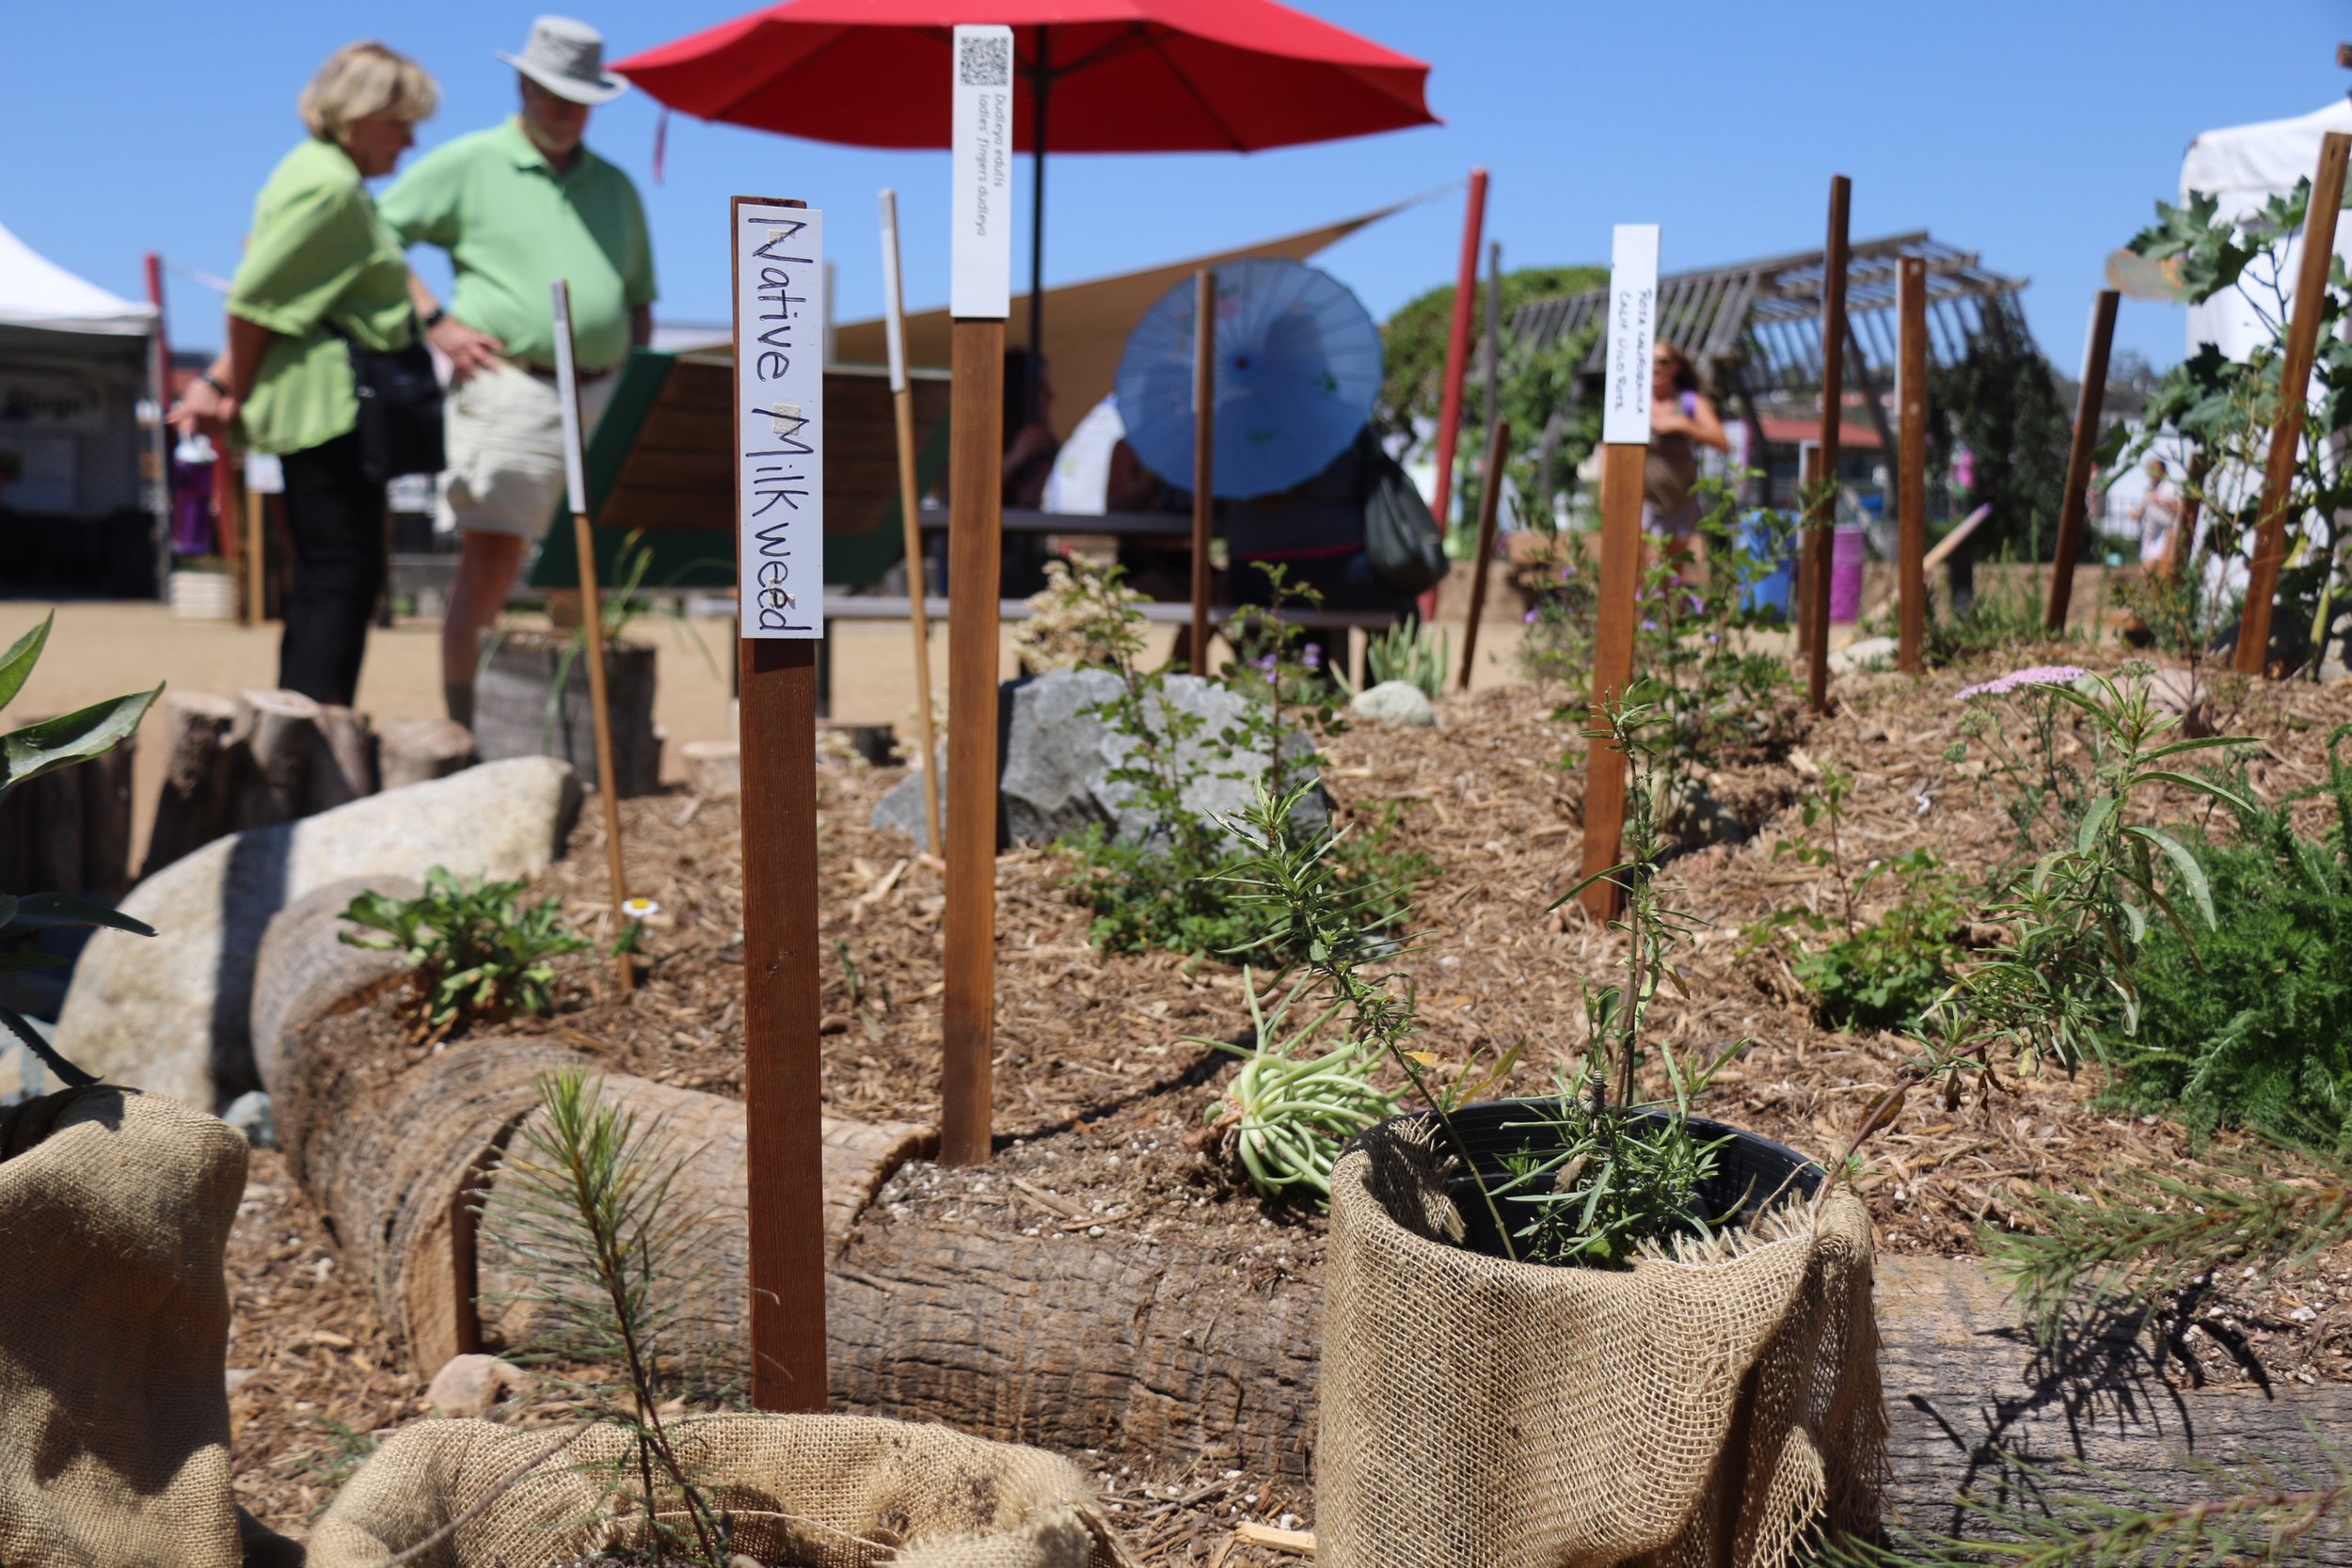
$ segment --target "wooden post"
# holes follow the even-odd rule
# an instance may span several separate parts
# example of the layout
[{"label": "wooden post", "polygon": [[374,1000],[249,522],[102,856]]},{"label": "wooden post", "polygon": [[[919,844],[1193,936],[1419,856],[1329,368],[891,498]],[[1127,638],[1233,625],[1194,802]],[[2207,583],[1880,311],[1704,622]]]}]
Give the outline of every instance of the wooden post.
[{"label": "wooden post", "polygon": [[[581,624],[589,678],[599,797],[606,837],[606,854],[613,933],[617,939],[624,927],[627,886],[616,774],[613,758],[600,594],[584,479],[583,442],[580,415],[567,281],[559,277],[550,284],[568,505],[573,519],[581,604]],[[621,995],[628,996],[634,989],[634,958],[628,953],[615,954],[615,979]]]},{"label": "wooden post", "polygon": [[[1796,603],[1795,647],[1811,670],[1810,653],[1816,641],[1813,605],[1826,594],[1827,554],[1815,548],[1818,531],[1813,526],[1809,502],[1800,502],[1807,507],[1804,515],[1794,591]],[[1820,442],[1810,440],[1800,443],[1798,483],[1800,497],[1807,497],[1820,482],[1821,472]],[[1818,571],[1822,580],[1816,580]]]},{"label": "wooden post", "polygon": [[246,622],[258,626],[267,620],[266,532],[266,497],[248,483],[245,487],[245,566]]},{"label": "wooden post", "polygon": [[1928,343],[1926,263],[1923,258],[1906,257],[1900,261],[1899,290],[1899,332],[1898,390],[1900,422],[1899,586],[1900,614],[1898,668],[1906,673],[1922,673],[1927,599],[1925,582]]},{"label": "wooden post", "polygon": [[[2311,195],[2281,383],[2280,411],[2272,434],[2235,659],[2235,670],[2249,675],[2265,673],[2275,596],[2286,549],[2286,527],[2319,332],[2352,138],[2340,132],[2326,135]],[[2316,628],[2324,642],[2328,628]]]},{"label": "wooden post", "polygon": [[895,190],[880,192],[884,277],[886,341],[894,409],[902,527],[912,630],[919,752],[930,847],[933,854],[944,854],[944,836],[930,666],[926,574],[918,515],[919,501],[912,390],[907,374],[903,333],[903,293]]},{"label": "wooden post", "polygon": [[2210,472],[2210,455],[2201,445],[2191,454],[2182,490],[2182,503],[2176,527],[2158,567],[2158,578],[2169,583],[2178,583],[2193,555],[2196,530],[2201,512],[2202,492]]},{"label": "wooden post", "polygon": [[2112,289],[2100,292],[2093,312],[2068,462],[2044,629],[2055,636],[2063,632],[2068,618],[2076,558],[2080,552],[2086,519],[2087,498],[2120,293]]},{"label": "wooden post", "polygon": [[260,608],[246,599],[246,575],[244,562],[245,532],[242,523],[245,492],[241,455],[230,451],[226,426],[209,431],[216,454],[213,467],[213,504],[216,541],[231,578],[230,585],[239,626],[254,626],[260,621]]},{"label": "wooden post", "polygon": [[[1656,225],[1620,225],[1614,230],[1607,325],[1603,409],[1602,536],[1590,729],[1605,726],[1609,703],[1623,697],[1632,679],[1638,594],[1645,546],[1641,521],[1650,414],[1659,245]],[[1595,917],[1612,918],[1621,907],[1623,891],[1613,879],[1590,880],[1620,863],[1629,758],[1612,741],[1596,738],[1588,746],[1581,874],[1588,881],[1579,900]]]},{"label": "wooden post", "polygon": [[1851,180],[1839,174],[1832,182],[1825,254],[1821,329],[1823,363],[1822,409],[1818,474],[1806,521],[1804,561],[1806,571],[1805,620],[1808,701],[1813,713],[1825,712],[1828,672],[1830,571],[1836,501],[1843,409],[1849,221]]},{"label": "wooden post", "polygon": [[1453,474],[1458,438],[1478,276],[1479,250],[1488,179],[1484,167],[1471,170],[1441,397],[1433,512],[1441,534],[1448,528],[1452,514]]},{"label": "wooden post", "polygon": [[817,648],[822,626],[822,216],[801,202],[735,197],[730,215],[735,358],[732,430],[739,588],[739,705],[742,775],[744,1041],[752,1399],[762,1410],[820,1412],[827,1402],[816,768]]},{"label": "wooden post", "polygon": [[1470,687],[1477,641],[1495,542],[1502,470],[1508,449],[1509,422],[1498,414],[1491,422],[1485,478],[1482,483],[1477,547],[1472,566],[1464,646],[1456,689],[1466,692]]},{"label": "wooden post", "polygon": [[[947,818],[956,825],[946,844],[941,1162],[951,1165],[985,1163],[992,1153],[998,736],[1005,322],[1009,314],[1012,202],[1009,185],[1011,88],[966,82],[960,71],[952,78],[954,181],[951,196],[950,694]],[[1009,26],[956,26],[956,56],[989,51],[1010,56],[1014,36]]]},{"label": "wooden post", "polygon": [[1214,453],[1216,420],[1216,281],[1214,271],[1204,267],[1196,272],[1196,312],[1194,404],[1196,430],[1193,496],[1190,632],[1193,671],[1205,675],[1209,669],[1209,624],[1214,494]]}]

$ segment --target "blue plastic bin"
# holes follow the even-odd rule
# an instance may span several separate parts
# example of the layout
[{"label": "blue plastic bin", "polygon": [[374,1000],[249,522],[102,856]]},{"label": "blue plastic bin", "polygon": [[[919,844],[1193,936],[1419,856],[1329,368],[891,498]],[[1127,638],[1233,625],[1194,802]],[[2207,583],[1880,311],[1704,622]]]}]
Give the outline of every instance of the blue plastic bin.
[{"label": "blue plastic bin", "polygon": [[1751,611],[1772,610],[1787,618],[1791,614],[1795,572],[1796,532],[1776,514],[1758,511],[1748,513],[1740,523],[1740,546],[1749,554],[1768,558],[1777,543],[1778,556],[1771,559],[1772,572],[1749,587],[1742,607]]}]

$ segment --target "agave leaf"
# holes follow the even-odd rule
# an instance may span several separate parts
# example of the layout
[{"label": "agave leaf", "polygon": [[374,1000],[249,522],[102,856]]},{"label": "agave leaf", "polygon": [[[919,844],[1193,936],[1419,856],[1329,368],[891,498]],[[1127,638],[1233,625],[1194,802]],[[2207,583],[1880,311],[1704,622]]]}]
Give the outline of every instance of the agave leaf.
[{"label": "agave leaf", "polygon": [[60,893],[30,894],[16,901],[14,913],[0,908],[0,927],[13,925],[22,928],[70,927],[103,927],[151,937],[157,934],[153,927],[105,904]]},{"label": "agave leaf", "polygon": [[69,1087],[89,1086],[100,1082],[97,1078],[58,1054],[34,1026],[21,1015],[10,1009],[0,1006],[0,1026],[12,1033]]}]

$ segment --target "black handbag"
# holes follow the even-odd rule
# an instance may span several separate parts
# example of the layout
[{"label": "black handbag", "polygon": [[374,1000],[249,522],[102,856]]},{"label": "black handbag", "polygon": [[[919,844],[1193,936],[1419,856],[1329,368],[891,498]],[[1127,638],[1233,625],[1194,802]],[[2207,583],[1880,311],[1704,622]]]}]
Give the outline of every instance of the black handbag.
[{"label": "black handbag", "polygon": [[1419,594],[1436,586],[1451,570],[1438,525],[1418,489],[1401,465],[1368,434],[1364,436],[1366,482],[1363,504],[1364,547],[1375,575],[1390,588],[1403,594]]},{"label": "black handbag", "polygon": [[407,347],[391,351],[364,350],[350,336],[330,326],[328,330],[345,341],[358,406],[357,428],[361,475],[371,484],[411,474],[438,474],[446,466],[442,389],[421,327],[414,330]]}]

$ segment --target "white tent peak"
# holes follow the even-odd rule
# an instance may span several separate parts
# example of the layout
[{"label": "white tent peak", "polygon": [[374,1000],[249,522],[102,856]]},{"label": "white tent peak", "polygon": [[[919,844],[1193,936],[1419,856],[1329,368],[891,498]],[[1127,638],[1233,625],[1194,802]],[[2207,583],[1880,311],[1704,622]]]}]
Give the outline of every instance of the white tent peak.
[{"label": "white tent peak", "polygon": [[127,301],[71,273],[32,250],[4,226],[0,226],[0,325],[64,332],[118,335],[145,335],[153,329],[155,311],[151,306]]}]

